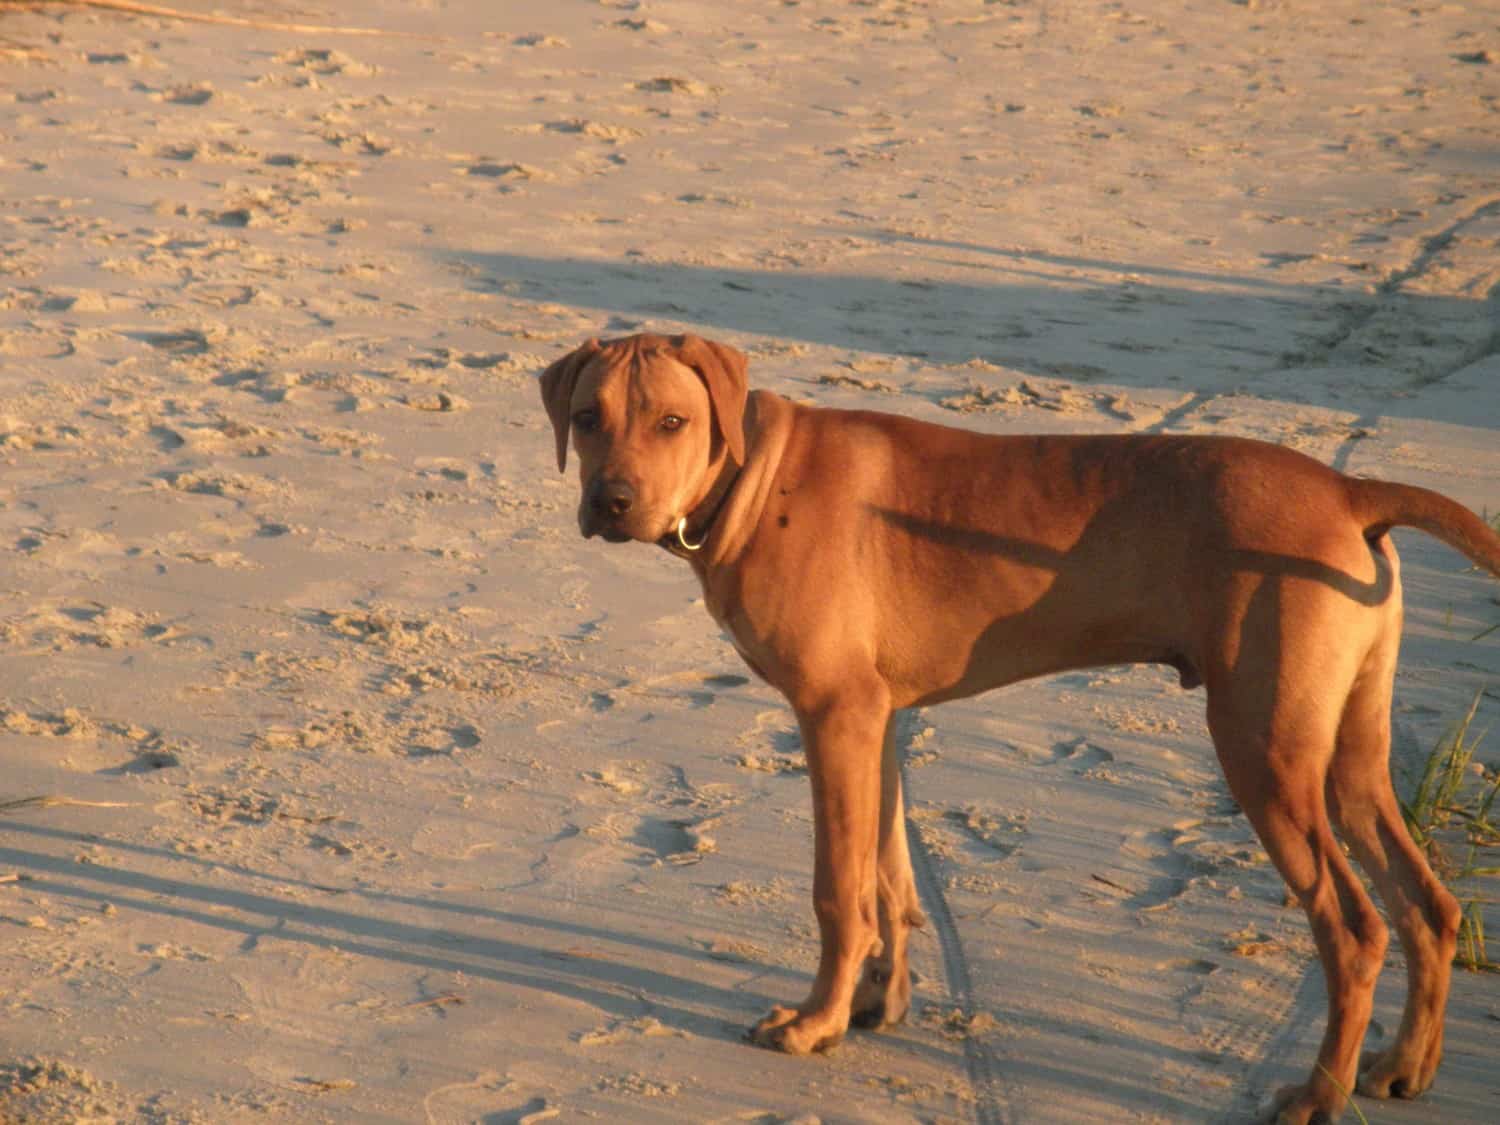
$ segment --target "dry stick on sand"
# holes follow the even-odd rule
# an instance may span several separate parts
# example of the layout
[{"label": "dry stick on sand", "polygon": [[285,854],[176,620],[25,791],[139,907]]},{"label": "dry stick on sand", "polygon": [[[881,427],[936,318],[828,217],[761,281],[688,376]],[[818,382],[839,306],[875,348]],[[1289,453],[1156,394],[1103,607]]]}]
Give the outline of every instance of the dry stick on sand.
[{"label": "dry stick on sand", "polygon": [[[176,20],[307,34],[336,34],[358,36],[384,36],[423,39],[435,39],[440,37],[371,28],[291,23],[189,12],[155,5],[131,2],[131,0],[54,0],[62,3]],[[0,8],[8,6],[0,0]]]},{"label": "dry stick on sand", "polygon": [[52,795],[43,795],[23,798],[0,800],[0,813],[7,813],[27,808],[45,808],[61,806],[107,808],[130,807],[128,802],[104,802],[80,800]]}]

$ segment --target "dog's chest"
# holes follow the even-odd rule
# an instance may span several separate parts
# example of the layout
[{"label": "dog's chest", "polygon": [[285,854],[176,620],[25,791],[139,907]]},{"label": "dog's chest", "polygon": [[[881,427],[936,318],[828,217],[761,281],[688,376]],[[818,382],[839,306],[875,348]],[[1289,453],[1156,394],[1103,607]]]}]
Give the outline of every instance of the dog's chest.
[{"label": "dog's chest", "polygon": [[768,683],[772,682],[764,670],[764,657],[758,659],[755,650],[759,649],[743,617],[743,613],[732,613],[729,608],[732,599],[724,591],[713,588],[711,584],[704,583],[704,604],[711,618],[728,636],[733,647],[742,660],[756,676]]}]

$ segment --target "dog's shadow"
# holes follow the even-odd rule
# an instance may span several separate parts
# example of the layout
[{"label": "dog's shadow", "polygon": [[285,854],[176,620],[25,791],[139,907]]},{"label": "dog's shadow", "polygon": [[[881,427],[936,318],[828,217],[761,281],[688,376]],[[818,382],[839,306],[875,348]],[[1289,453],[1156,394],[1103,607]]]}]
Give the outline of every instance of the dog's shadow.
[{"label": "dog's shadow", "polygon": [[[708,953],[686,945],[544,916],[356,887],[336,888],[112,838],[108,847],[123,859],[111,865],[80,864],[46,850],[46,842],[81,848],[98,842],[91,835],[35,824],[7,823],[6,834],[15,843],[30,835],[38,848],[0,847],[0,867],[27,872],[29,886],[38,892],[70,900],[184,921],[242,935],[242,948],[250,949],[266,934],[318,950],[330,950],[564,996],[594,1006],[617,1019],[641,1016],[643,992],[651,998],[651,1013],[665,1025],[700,1037],[729,1041],[739,1038],[740,1029],[699,1011],[710,1006],[751,1018],[753,997],[662,969],[661,960],[709,961]],[[203,881],[168,877],[127,865],[123,857],[131,855],[146,864],[190,864],[202,870]],[[453,930],[403,921],[392,910],[404,907],[456,916]],[[290,886],[317,894],[325,900],[290,900],[271,891]],[[589,956],[576,951],[608,946],[629,947],[621,956]],[[266,885],[267,893],[224,886],[225,877]],[[479,927],[459,932],[459,920],[474,920]]]}]

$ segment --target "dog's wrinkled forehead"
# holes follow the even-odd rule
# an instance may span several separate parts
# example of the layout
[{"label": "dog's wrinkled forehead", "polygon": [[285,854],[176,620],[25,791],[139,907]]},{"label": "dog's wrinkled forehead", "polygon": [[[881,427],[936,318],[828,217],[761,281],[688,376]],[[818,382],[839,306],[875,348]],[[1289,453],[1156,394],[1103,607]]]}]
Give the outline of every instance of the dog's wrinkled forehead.
[{"label": "dog's wrinkled forehead", "polygon": [[575,388],[572,400],[574,410],[593,404],[615,416],[627,416],[646,413],[687,396],[705,398],[702,381],[694,370],[680,361],[675,350],[666,339],[633,337],[606,345],[584,371]]}]

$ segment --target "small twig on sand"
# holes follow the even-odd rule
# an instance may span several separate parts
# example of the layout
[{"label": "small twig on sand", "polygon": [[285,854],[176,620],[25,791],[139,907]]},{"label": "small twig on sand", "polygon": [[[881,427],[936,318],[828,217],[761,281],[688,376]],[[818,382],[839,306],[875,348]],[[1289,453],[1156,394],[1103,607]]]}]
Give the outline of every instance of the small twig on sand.
[{"label": "small twig on sand", "polygon": [[[439,37],[412,33],[371,28],[328,25],[314,25],[191,12],[151,4],[137,3],[132,0],[51,0],[56,2],[183,21],[306,34],[332,34],[377,37],[381,36],[428,39]],[[0,0],[0,7],[6,6],[4,0]]]},{"label": "small twig on sand", "polygon": [[129,807],[129,803],[121,802],[103,802],[82,800],[50,795],[44,795],[23,798],[0,800],[0,813],[7,813],[28,808],[46,808],[60,806],[110,808]]},{"label": "small twig on sand", "polygon": [[461,1005],[467,1002],[462,995],[455,993],[446,993],[444,994],[409,1002],[405,1007],[432,1007],[446,1005]]}]

